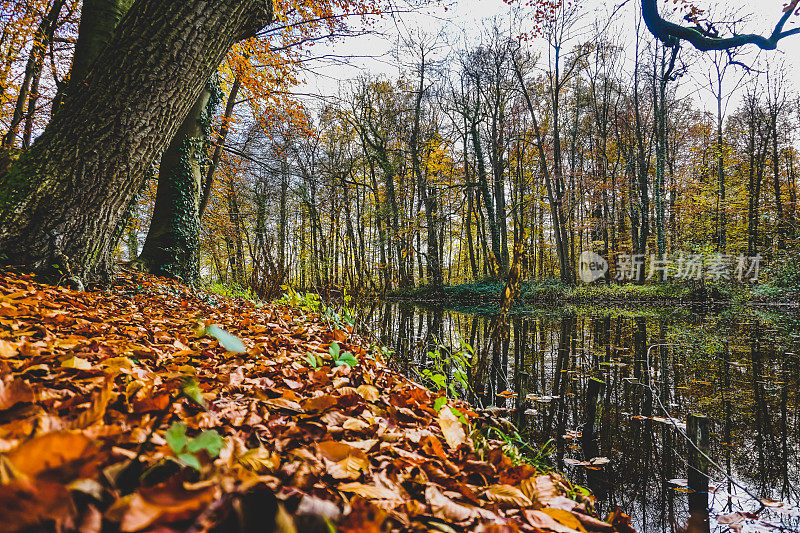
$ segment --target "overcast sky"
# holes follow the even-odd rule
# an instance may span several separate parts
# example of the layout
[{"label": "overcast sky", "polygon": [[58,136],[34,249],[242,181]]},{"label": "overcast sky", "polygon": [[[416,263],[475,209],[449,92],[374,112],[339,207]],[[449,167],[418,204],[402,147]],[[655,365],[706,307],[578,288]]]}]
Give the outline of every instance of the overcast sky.
[{"label": "overcast sky", "polygon": [[[328,54],[354,57],[348,60],[349,65],[324,63],[312,60],[306,64],[311,68],[306,75],[307,84],[298,91],[331,95],[337,94],[339,83],[356,77],[363,72],[398,77],[398,68],[393,50],[400,36],[421,29],[430,34],[442,33],[448,42],[478,41],[482,29],[494,18],[503,27],[509,28],[511,18],[509,6],[500,0],[462,0],[448,3],[446,8],[444,3],[419,9],[415,12],[386,16],[379,20],[374,34],[342,39],[328,45],[315,47],[313,55]],[[747,18],[742,30],[768,35],[781,15],[782,0],[731,0],[722,4],[706,0],[695,0],[693,4],[712,13],[726,14],[724,10],[734,10],[737,19]],[[625,49],[630,55],[638,17],[636,0],[606,0],[583,0],[580,4],[585,15],[587,34],[594,19],[604,20],[618,8],[611,31],[617,31],[629,45]],[[782,40],[777,51],[760,52],[760,57],[774,63],[785,62],[789,80],[793,89],[800,87],[800,34]],[[705,71],[702,55],[684,49],[683,53],[690,63],[690,73],[681,80],[681,95],[688,95],[705,107],[712,106],[711,94],[700,87]],[[756,63],[757,48],[750,46],[743,62],[749,64]],[[660,9],[665,12],[673,6],[671,0],[659,0]],[[794,16],[784,29],[797,27],[800,17]],[[732,83],[741,76],[735,71],[729,78]],[[732,111],[738,100],[735,96],[728,109]],[[692,48],[687,43],[684,48]]]}]

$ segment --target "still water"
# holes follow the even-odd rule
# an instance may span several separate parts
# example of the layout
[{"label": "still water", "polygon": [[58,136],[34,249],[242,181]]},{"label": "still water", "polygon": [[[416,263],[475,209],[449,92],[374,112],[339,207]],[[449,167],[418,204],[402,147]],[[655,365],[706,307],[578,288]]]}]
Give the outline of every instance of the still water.
[{"label": "still water", "polygon": [[[630,515],[637,530],[643,532],[686,531],[689,518],[688,462],[692,451],[685,423],[690,413],[708,417],[710,531],[800,531],[800,468],[800,416],[798,386],[800,379],[800,317],[755,310],[664,308],[641,309],[575,308],[526,309],[510,315],[505,337],[492,341],[492,313],[475,309],[448,309],[384,302],[361,308],[361,319],[384,345],[393,348],[395,365],[422,382],[421,370],[431,365],[428,351],[458,349],[461,339],[474,347],[476,364],[469,369],[471,390],[461,392],[477,405],[504,408],[526,441],[538,446],[549,442],[546,454],[549,464],[577,484],[590,488],[598,500],[596,508],[603,515],[617,506]],[[446,373],[457,371],[451,363]]]}]

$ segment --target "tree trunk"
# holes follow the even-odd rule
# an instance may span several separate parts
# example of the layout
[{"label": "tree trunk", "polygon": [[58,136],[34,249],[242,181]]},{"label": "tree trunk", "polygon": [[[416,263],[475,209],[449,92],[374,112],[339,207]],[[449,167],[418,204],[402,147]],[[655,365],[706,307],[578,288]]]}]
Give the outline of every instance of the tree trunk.
[{"label": "tree trunk", "polygon": [[199,278],[199,208],[202,174],[202,161],[205,155],[205,147],[208,137],[207,118],[216,104],[211,99],[214,88],[210,82],[195,103],[161,158],[156,198],[149,230],[139,260],[144,269],[155,274],[176,278],[191,284]]},{"label": "tree trunk", "polygon": [[109,273],[112,232],[144,179],[146,168],[173,137],[211,75],[234,42],[252,35],[271,20],[271,3],[261,0],[162,2],[154,0],[141,0],[132,7],[113,39],[96,60],[79,92],[68,96],[61,109],[31,148],[0,179],[0,253],[6,263],[46,272],[56,263],[63,272],[80,277],[104,277]]},{"label": "tree trunk", "polygon": [[216,141],[211,162],[207,171],[205,180],[203,184],[203,190],[199,208],[199,216],[202,218],[208,203],[213,184],[213,178],[222,156],[224,145],[229,131],[231,118],[240,86],[241,81],[239,76],[236,76],[233,83],[228,97],[220,131]]},{"label": "tree trunk", "polygon": [[130,8],[134,0],[83,0],[78,34],[69,81],[60,87],[53,102],[51,114],[55,115],[69,92],[79,92],[80,85],[86,76],[92,63],[100,54],[112,38],[115,30],[120,21]]}]

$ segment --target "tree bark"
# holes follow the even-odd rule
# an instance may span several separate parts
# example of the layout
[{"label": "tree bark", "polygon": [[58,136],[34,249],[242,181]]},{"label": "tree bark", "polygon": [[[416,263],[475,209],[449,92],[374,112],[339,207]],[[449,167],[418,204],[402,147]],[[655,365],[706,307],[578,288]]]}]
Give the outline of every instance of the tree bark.
[{"label": "tree bark", "polygon": [[203,123],[209,113],[208,107],[214,107],[213,102],[209,105],[213,90],[210,82],[195,103],[161,158],[156,198],[149,230],[138,262],[147,272],[179,279],[187,283],[194,283],[199,277],[199,208],[203,161],[208,132]]},{"label": "tree bark", "polygon": [[132,7],[111,42],[98,57],[79,92],[67,96],[62,108],[30,149],[0,179],[0,253],[5,263],[48,273],[56,263],[62,271],[74,276],[103,278],[109,273],[113,230],[142,183],[146,168],[174,135],[212,73],[234,42],[252,35],[272,20],[272,4],[263,0],[195,0],[184,2],[162,2],[155,0],[141,0]]},{"label": "tree bark", "polygon": [[83,0],[77,40],[69,80],[60,86],[52,104],[51,114],[55,115],[69,92],[76,92],[87,74],[91,65],[112,38],[115,30],[120,21],[130,8],[134,0]]}]

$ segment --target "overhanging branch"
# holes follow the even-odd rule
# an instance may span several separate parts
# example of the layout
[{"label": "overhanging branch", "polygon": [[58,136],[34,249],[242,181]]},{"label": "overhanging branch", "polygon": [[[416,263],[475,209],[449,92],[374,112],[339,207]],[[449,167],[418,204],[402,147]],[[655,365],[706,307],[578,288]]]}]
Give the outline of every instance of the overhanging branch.
[{"label": "overhanging branch", "polygon": [[731,49],[749,44],[753,44],[764,50],[773,50],[777,48],[777,43],[783,38],[800,33],[800,27],[784,31],[783,27],[797,7],[800,0],[793,0],[788,4],[773,31],[768,37],[756,34],[741,34],[723,38],[706,35],[694,28],[686,27],[664,20],[658,12],[657,0],[641,0],[643,18],[648,29],[654,36],[669,46],[674,46],[681,40],[685,40],[691,43],[697,49],[702,51]]}]

